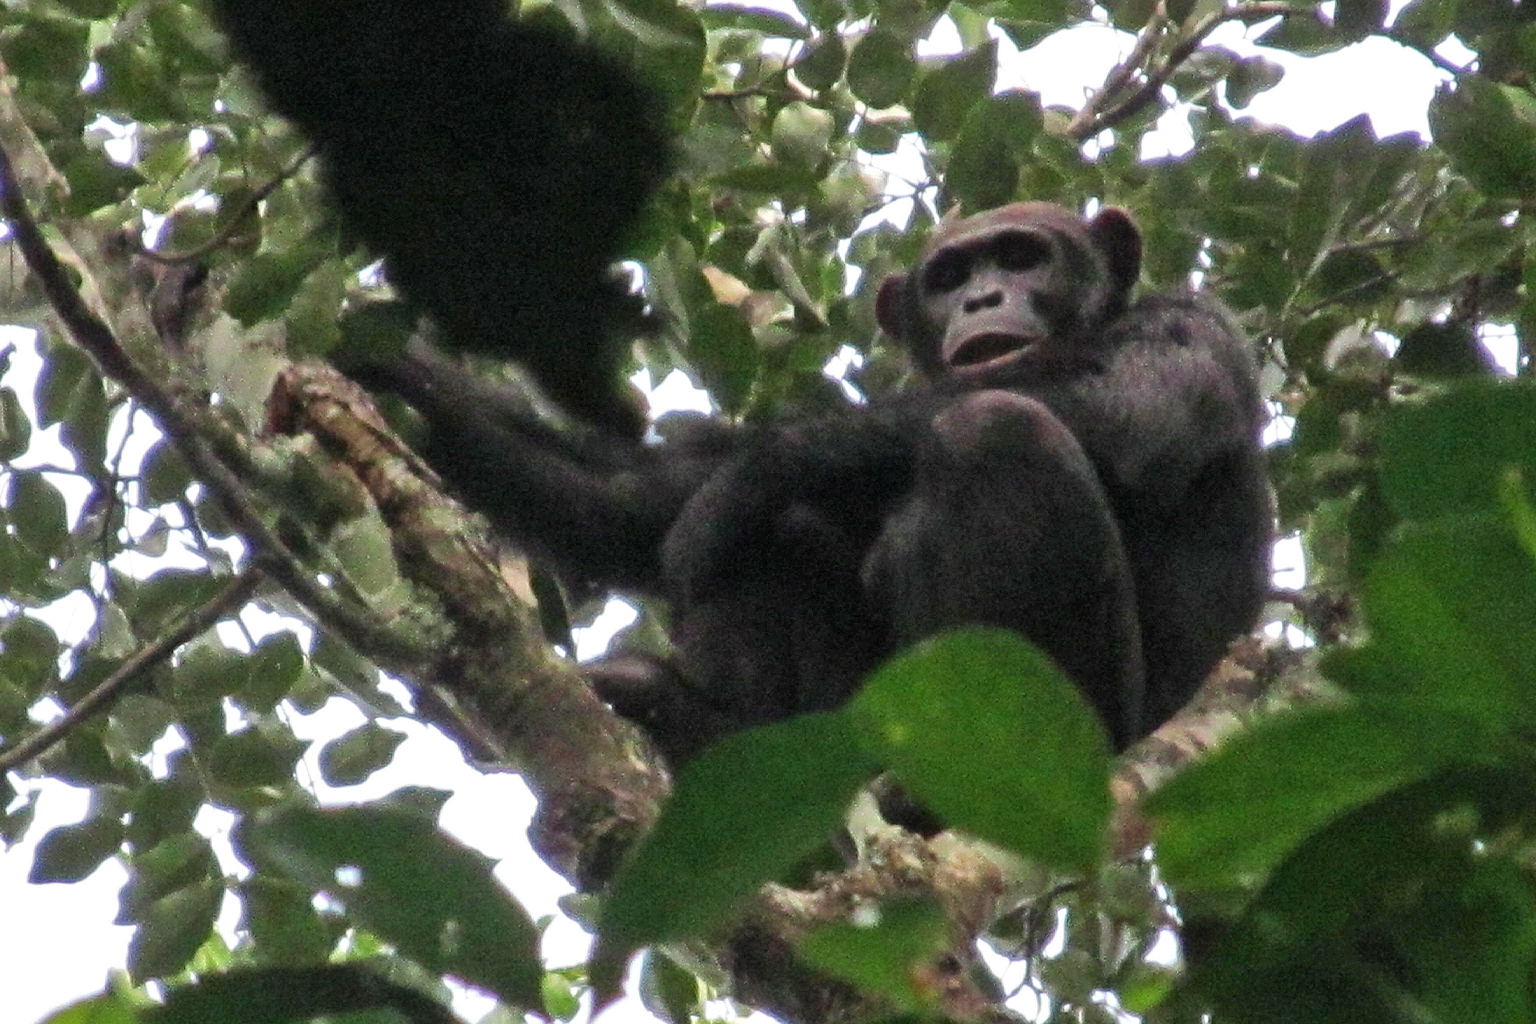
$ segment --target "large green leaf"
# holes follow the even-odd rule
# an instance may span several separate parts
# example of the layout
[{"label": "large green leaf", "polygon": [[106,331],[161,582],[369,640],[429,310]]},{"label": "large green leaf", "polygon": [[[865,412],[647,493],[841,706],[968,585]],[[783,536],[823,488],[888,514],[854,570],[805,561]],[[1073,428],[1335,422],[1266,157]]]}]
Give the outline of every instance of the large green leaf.
[{"label": "large green leaf", "polygon": [[1097,864],[1103,851],[1103,831],[1109,812],[1109,757],[1107,740],[1096,717],[1078,691],[1045,656],[1017,635],[997,629],[966,629],[926,641],[891,660],[872,676],[849,707],[864,747],[874,759],[888,767],[911,793],[951,826],[1064,869],[1088,872]]},{"label": "large green leaf", "polygon": [[430,970],[447,972],[493,993],[508,1003],[535,1014],[543,1011],[537,929],[524,910],[493,877],[489,860],[440,832],[429,817],[408,808],[373,805],[329,809],[287,808],[256,815],[241,838],[260,866],[293,876],[343,904],[352,917]]},{"label": "large green leaf", "polygon": [[737,904],[764,883],[779,876],[833,833],[858,787],[877,771],[877,764],[861,754],[854,731],[844,712],[810,714],[729,737],[684,768],[655,828],[617,874],[602,913],[600,933],[591,964],[591,980],[601,1002],[615,995],[628,955],[644,946],[679,937],[702,935],[718,925]]},{"label": "large green leaf", "polygon": [[1536,719],[1536,638],[1529,626],[1536,618],[1536,567],[1501,516],[1455,516],[1403,526],[1372,568],[1364,591],[1366,619],[1371,628],[1370,650],[1382,668],[1351,676],[1345,658],[1342,679],[1353,690],[1436,707],[1479,722],[1495,734],[1527,727]]},{"label": "large green leaf", "polygon": [[1395,1024],[1407,1020],[1525,1022],[1536,1012],[1531,965],[1536,955],[1536,904],[1529,873],[1488,843],[1526,804],[1533,779],[1523,773],[1447,773],[1406,788],[1333,822],[1294,853],[1244,915],[1196,964],[1186,986],[1213,1002],[1220,1019],[1258,1024],[1281,1020],[1339,1024]]},{"label": "large green leaf", "polygon": [[1013,199],[1018,186],[1020,165],[1028,158],[1032,141],[1043,125],[1043,116],[1038,95],[1015,90],[997,94],[972,107],[967,115],[954,145],[945,182],[945,187],[971,211],[995,207]]},{"label": "large green leaf", "polygon": [[1316,830],[1339,815],[1408,782],[1420,779],[1452,763],[1474,763],[1488,757],[1487,736],[1462,717],[1386,701],[1364,701],[1349,707],[1308,710],[1262,724],[1228,741],[1215,753],[1186,769],[1146,800],[1145,809],[1156,824],[1158,865],[1174,887],[1227,887],[1264,874]]},{"label": "large green leaf", "polygon": [[920,132],[930,141],[947,141],[959,134],[967,113],[974,105],[990,96],[997,71],[997,41],[993,39],[971,51],[949,59],[923,76],[918,86],[912,107],[913,120]]},{"label": "large green leaf", "polygon": [[[396,983],[360,964],[335,964],[310,967],[267,967],[200,976],[196,984],[172,987],[163,1006],[144,1009],[138,1019],[143,1024],[283,1024],[323,1018],[342,1020],[408,1020],[416,1024],[450,1024],[458,1019],[441,1002],[414,988]],[[388,1007],[396,1012],[383,1017],[361,1016],[359,1011]]]},{"label": "large green leaf", "polygon": [[1428,119],[1435,143],[1450,156],[1453,166],[1489,196],[1519,200],[1536,193],[1536,124],[1517,113],[1509,88],[1475,74],[1458,75],[1454,87],[1443,86],[1429,106]]},{"label": "large green leaf", "polygon": [[1536,481],[1536,389],[1524,384],[1486,384],[1462,387],[1432,402],[1401,407],[1389,418],[1381,439],[1382,491],[1393,511],[1402,518],[1419,519],[1458,513],[1493,512],[1501,507],[1497,492],[1506,470],[1517,466],[1528,480]]},{"label": "large green leaf", "polygon": [[933,1007],[940,993],[922,981],[933,972],[923,970],[945,949],[949,941],[949,928],[942,909],[928,902],[890,902],[869,910],[873,921],[840,922],[817,929],[800,944],[801,953],[812,963],[864,989],[881,993],[903,1012],[918,1013]]}]

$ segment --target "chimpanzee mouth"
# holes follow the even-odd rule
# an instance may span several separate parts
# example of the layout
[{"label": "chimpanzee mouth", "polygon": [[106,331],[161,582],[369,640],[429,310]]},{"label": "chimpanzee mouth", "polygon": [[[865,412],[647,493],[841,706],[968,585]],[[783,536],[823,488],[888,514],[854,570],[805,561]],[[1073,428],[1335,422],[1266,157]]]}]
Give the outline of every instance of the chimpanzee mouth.
[{"label": "chimpanzee mouth", "polygon": [[983,333],[967,339],[953,351],[947,354],[947,364],[953,370],[974,371],[1014,361],[1027,353],[1040,339],[1005,333]]}]

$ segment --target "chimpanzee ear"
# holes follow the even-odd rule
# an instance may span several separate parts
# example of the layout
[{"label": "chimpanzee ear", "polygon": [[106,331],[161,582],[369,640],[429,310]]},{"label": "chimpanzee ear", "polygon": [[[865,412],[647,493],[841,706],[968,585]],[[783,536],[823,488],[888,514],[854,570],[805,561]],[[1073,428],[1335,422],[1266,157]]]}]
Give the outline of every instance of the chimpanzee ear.
[{"label": "chimpanzee ear", "polygon": [[877,294],[875,310],[877,321],[884,332],[893,339],[906,340],[909,336],[909,325],[905,322],[907,317],[906,296],[908,279],[906,274],[892,273],[884,279]]},{"label": "chimpanzee ear", "polygon": [[1123,304],[1139,277],[1141,260],[1141,238],[1139,230],[1126,212],[1115,207],[1105,207],[1088,224],[1089,235],[1106,259],[1116,298]]}]

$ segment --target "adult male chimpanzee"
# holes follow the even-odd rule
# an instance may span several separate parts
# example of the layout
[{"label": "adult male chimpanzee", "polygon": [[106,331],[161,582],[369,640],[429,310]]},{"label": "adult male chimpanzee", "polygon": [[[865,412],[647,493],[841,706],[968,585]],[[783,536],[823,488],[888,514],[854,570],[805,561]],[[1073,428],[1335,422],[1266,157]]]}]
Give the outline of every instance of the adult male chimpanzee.
[{"label": "adult male chimpanzee", "polygon": [[418,351],[383,380],[420,410],[432,430],[428,461],[513,540],[568,575],[671,599],[675,661],[621,659],[598,666],[593,677],[605,698],[647,727],[670,758],[681,761],[724,731],[837,705],[869,669],[900,646],[951,625],[985,623],[1014,627],[1039,644],[1084,689],[1118,748],[1148,732],[1181,706],[1234,637],[1253,625],[1266,584],[1270,510],[1258,437],[1262,409],[1248,345],[1215,301],[1190,293],[1127,301],[1140,266],[1140,235],[1124,213],[1109,209],[1086,221],[1052,204],[1022,203],[941,225],[913,271],[884,282],[876,310],[884,331],[905,344],[926,381],[897,398],[837,415],[752,429],[693,419],[657,446],[561,432],[529,418],[434,352]]}]

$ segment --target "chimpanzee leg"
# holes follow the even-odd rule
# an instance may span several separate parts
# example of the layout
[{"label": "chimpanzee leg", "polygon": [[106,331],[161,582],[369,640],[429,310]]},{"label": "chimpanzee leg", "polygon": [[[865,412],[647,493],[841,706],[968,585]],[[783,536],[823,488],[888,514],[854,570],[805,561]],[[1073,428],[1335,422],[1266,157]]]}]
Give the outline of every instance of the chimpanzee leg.
[{"label": "chimpanzee leg", "polygon": [[864,581],[874,603],[891,615],[898,642],[904,645],[955,625],[988,624],[1014,629],[1040,646],[1079,686],[1100,715],[1117,750],[1139,737],[1141,725],[1142,665],[1132,582],[1118,528],[1096,473],[1075,438],[1045,406],[1033,398],[997,389],[964,394],[935,415],[920,446],[912,492],[891,516],[865,562]]}]

